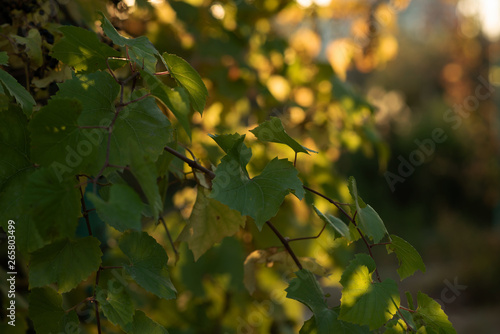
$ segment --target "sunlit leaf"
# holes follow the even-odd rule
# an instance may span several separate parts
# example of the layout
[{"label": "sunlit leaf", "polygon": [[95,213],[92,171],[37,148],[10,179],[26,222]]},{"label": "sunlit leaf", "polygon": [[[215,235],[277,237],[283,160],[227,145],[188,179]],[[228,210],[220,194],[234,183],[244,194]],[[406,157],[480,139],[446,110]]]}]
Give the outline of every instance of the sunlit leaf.
[{"label": "sunlit leaf", "polygon": [[349,230],[349,228],[343,221],[336,217],[331,215],[326,215],[319,211],[313,204],[313,208],[318,216],[326,223],[328,224],[334,229],[336,236],[342,237],[346,238],[350,243],[351,239],[351,234]]},{"label": "sunlit leaf", "polygon": [[456,334],[456,331],[453,327],[447,316],[442,309],[440,304],[422,292],[418,292],[417,297],[417,302],[418,306],[414,315],[415,322],[423,322],[423,323],[427,329],[427,333],[433,332],[443,334]]},{"label": "sunlit leaf", "polygon": [[362,325],[368,325],[371,330],[378,328],[391,319],[396,313],[400,304],[400,298],[397,284],[391,279],[387,279],[381,282],[372,283],[372,274],[375,269],[375,263],[372,258],[365,254],[357,254],[354,260],[351,261],[342,275],[340,282],[343,286],[341,302],[341,309],[339,319],[350,322]]}]

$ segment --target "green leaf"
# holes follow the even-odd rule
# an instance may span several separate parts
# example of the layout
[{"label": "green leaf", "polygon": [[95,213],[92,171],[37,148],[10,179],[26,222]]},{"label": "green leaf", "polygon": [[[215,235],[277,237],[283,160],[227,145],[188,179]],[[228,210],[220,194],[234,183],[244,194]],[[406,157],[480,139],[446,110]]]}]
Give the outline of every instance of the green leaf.
[{"label": "green leaf", "polygon": [[397,284],[391,279],[387,279],[380,283],[372,283],[372,274],[375,269],[375,263],[372,258],[365,254],[357,254],[354,260],[352,260],[342,275],[340,282],[343,286],[341,302],[341,309],[339,319],[362,325],[368,325],[371,330],[378,328],[391,319],[396,313],[400,304],[400,298]]},{"label": "green leaf", "polygon": [[[162,152],[167,143],[171,141],[172,130],[167,118],[159,109],[154,98],[148,97],[125,106],[120,112],[114,124],[109,150],[109,164],[123,166],[129,164],[129,149],[128,143],[131,138],[138,144],[140,149],[154,162]],[[59,99],[71,97],[76,98],[82,102],[82,112],[78,119],[78,125],[86,127],[105,127],[110,125],[115,116],[115,108],[114,104],[120,88],[111,76],[105,72],[98,72],[87,75],[82,75],[66,81],[59,85],[60,90],[55,97]],[[97,173],[102,167],[106,159],[108,136],[107,130],[98,128],[81,130],[92,149],[97,148],[97,155],[89,164],[87,174]],[[146,90],[139,90],[133,93],[132,100],[146,95]],[[79,167],[85,165],[80,162]]]},{"label": "green leaf", "polygon": [[232,134],[228,134],[216,135],[209,134],[210,137],[221,147],[223,151],[230,155],[233,160],[237,161],[243,173],[245,173],[248,177],[248,174],[246,170],[246,166],[249,162],[252,155],[251,149],[247,147],[244,143],[245,135],[240,135],[237,133]]},{"label": "green leaf", "polygon": [[124,267],[127,273],[141,286],[161,298],[168,299],[176,298],[176,290],[169,278],[167,266],[168,257],[163,247],[152,237],[145,232],[128,231],[123,234],[119,242],[119,247],[130,260],[130,264]]},{"label": "green leaf", "polygon": [[[31,290],[29,297],[29,317],[32,321],[37,334],[66,333],[73,332],[78,330],[79,322],[78,316],[74,310],[68,313],[65,312],[62,307],[62,296],[48,286],[44,288],[35,288]],[[69,330],[74,329],[74,331]]]},{"label": "green leaf", "polygon": [[75,99],[62,98],[58,99],[51,99],[48,104],[36,113],[29,125],[29,129],[31,133],[31,153],[33,161],[43,166],[50,167],[56,171],[58,171],[59,179],[62,180],[64,174],[71,172],[77,173],[82,166],[88,161],[94,160],[97,151],[89,140],[86,135],[88,130],[79,128],[77,121],[82,109],[81,103]]},{"label": "green leaf", "polygon": [[65,238],[50,244],[38,250],[33,253],[30,261],[29,280],[30,289],[54,283],[57,283],[59,292],[66,292],[72,290],[82,281],[100,268],[102,253],[99,246],[100,244],[99,240],[94,237],[89,236],[84,238],[73,240]]},{"label": "green leaf", "polygon": [[245,223],[245,219],[238,211],[232,210],[225,205],[216,200],[208,197],[210,193],[208,189],[202,187],[198,187],[197,198],[195,203],[188,223],[184,228],[177,240],[187,242],[194,255],[195,261],[216,243],[221,242],[224,237],[234,235]]},{"label": "green leaf", "polygon": [[250,131],[260,140],[264,142],[271,142],[284,144],[288,146],[293,149],[296,153],[301,152],[309,154],[309,152],[318,153],[318,152],[305,148],[288,135],[284,129],[282,123],[280,119],[276,117],[271,117],[271,120],[263,122],[257,127]]},{"label": "green leaf", "polygon": [[63,33],[63,37],[59,42],[55,44],[52,50],[52,56],[66,64],[74,68],[76,72],[95,72],[98,70],[103,70],[107,68],[106,59],[109,57],[120,57],[120,53],[104,43],[100,42],[96,34],[89,30],[74,26],[63,26],[58,29]]},{"label": "green leaf", "polygon": [[124,329],[127,334],[142,334],[146,333],[151,334],[168,334],[168,332],[165,328],[148,317],[141,310],[137,310],[133,318],[133,322]]},{"label": "green leaf", "polygon": [[189,97],[186,91],[183,87],[179,87],[171,88],[167,86],[157,77],[145,71],[141,71],[141,75],[152,94],[154,96],[160,100],[175,116],[188,135],[191,136],[190,119],[191,114]]},{"label": "green leaf", "polygon": [[9,59],[8,55],[6,51],[2,51],[1,53],[0,51],[0,65],[4,65],[4,66],[8,65],[8,61]]},{"label": "green leaf", "polygon": [[71,237],[74,235],[81,209],[80,194],[78,188],[78,180],[74,177],[62,179],[54,169],[42,167],[38,169],[30,175],[26,186],[29,191],[25,191],[25,201],[26,209],[30,209],[30,215],[34,220],[38,230],[44,239],[51,239],[57,236],[66,236]]},{"label": "green leaf", "polygon": [[208,91],[199,74],[190,64],[183,59],[173,54],[163,53],[163,58],[167,64],[167,68],[172,76],[180,86],[186,89],[190,97],[191,103],[195,111],[197,111],[202,115],[208,95]]},{"label": "green leaf", "polygon": [[99,217],[105,222],[121,232],[123,232],[128,229],[141,230],[141,213],[143,209],[143,204],[140,197],[133,189],[126,185],[120,184],[111,185],[109,201],[105,201],[91,192],[85,195],[92,201],[96,208]]},{"label": "green leaf", "polygon": [[442,309],[440,304],[422,292],[418,292],[417,297],[417,302],[418,306],[414,315],[414,319],[424,323],[427,329],[428,333],[430,328],[440,334],[456,334],[456,331],[451,323],[448,319],[448,317]]},{"label": "green leaf", "polygon": [[110,322],[123,328],[132,322],[134,314],[134,305],[131,298],[124,288],[117,292],[112,286],[112,284],[108,284],[110,289],[104,289],[98,286],[96,290],[96,298],[103,313]]},{"label": "green leaf", "polygon": [[394,252],[398,259],[400,266],[397,271],[401,279],[402,280],[409,276],[413,275],[416,270],[419,270],[423,272],[426,270],[425,265],[420,255],[417,251],[413,246],[403,239],[395,235],[391,235],[392,242],[386,246],[388,253]]},{"label": "green leaf", "polygon": [[16,100],[21,106],[26,116],[30,117],[32,112],[34,104],[36,106],[36,102],[27,90],[17,82],[15,78],[5,71],[0,69],[0,81],[9,92]]},{"label": "green leaf", "polygon": [[142,152],[134,141],[129,141],[129,150],[130,170],[138,182],[148,201],[152,213],[155,220],[157,220],[163,208],[163,204],[157,183],[158,173],[155,164],[149,160],[147,155],[143,152]]},{"label": "green leaf", "polygon": [[28,179],[35,169],[30,161],[29,154],[29,133],[27,129],[27,120],[21,109],[18,105],[12,103],[8,103],[7,109],[0,109],[0,117],[2,121],[0,125],[0,165],[0,209],[0,224],[6,232],[8,220],[13,220],[16,224],[16,246],[21,253],[29,253],[41,247],[44,243],[35,226],[24,203],[24,199],[26,192]]},{"label": "green leaf", "polygon": [[313,204],[313,208],[318,216],[326,223],[328,224],[334,229],[336,236],[345,237],[348,241],[348,242],[352,241],[351,239],[351,235],[349,229],[349,228],[343,221],[336,217],[331,215],[326,215],[319,211]]},{"label": "green leaf", "polygon": [[261,230],[266,221],[276,215],[286,195],[293,192],[296,197],[300,199],[304,196],[304,191],[301,180],[297,176],[298,172],[295,168],[292,163],[284,159],[280,160],[276,158],[269,162],[260,175],[250,179],[245,167],[251,157],[242,155],[246,147],[243,143],[244,136],[243,135],[222,160],[216,171],[216,176],[213,181],[213,185],[211,197],[225,204],[231,208],[238,211],[243,215],[248,215],[255,219],[257,227]]},{"label": "green leaf", "polygon": [[357,212],[356,218],[358,225],[362,232],[372,239],[377,244],[387,233],[386,228],[382,220],[378,214],[370,205],[366,205],[359,195],[357,189],[356,180],[351,176],[348,181],[348,187],[352,197],[354,199]]},{"label": "green leaf", "polygon": [[314,321],[317,331],[312,331],[312,326],[307,321],[304,325],[305,329],[300,333],[316,333],[320,334],[341,333],[349,334],[352,333],[357,334],[368,333],[367,328],[358,326],[354,324],[346,323],[338,319],[338,313],[334,310],[328,308],[325,299],[324,294],[313,274],[305,269],[296,272],[297,277],[291,280],[289,286],[285,289],[288,298],[296,300],[306,305],[314,313]]},{"label": "green leaf", "polygon": [[42,41],[41,36],[37,28],[33,28],[28,31],[27,37],[23,37],[16,35],[10,35],[15,40],[17,44],[25,45],[25,51],[28,56],[30,61],[30,66],[32,63],[34,69],[39,68],[43,63],[42,45]]},{"label": "green leaf", "polygon": [[101,21],[103,31],[114,43],[122,47],[127,47],[129,56],[136,65],[152,74],[156,72],[157,57],[161,58],[159,53],[147,37],[143,36],[136,38],[127,38],[120,35],[102,12],[98,12],[102,16]]}]

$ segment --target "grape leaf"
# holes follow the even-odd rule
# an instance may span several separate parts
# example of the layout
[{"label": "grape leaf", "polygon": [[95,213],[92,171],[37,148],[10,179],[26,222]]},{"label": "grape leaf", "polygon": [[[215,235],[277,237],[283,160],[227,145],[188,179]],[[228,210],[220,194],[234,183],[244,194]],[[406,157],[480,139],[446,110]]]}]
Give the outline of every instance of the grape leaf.
[{"label": "grape leaf", "polygon": [[[125,106],[120,112],[114,124],[109,150],[109,164],[121,166],[127,165],[129,160],[128,145],[129,139],[134,139],[141,149],[151,161],[155,161],[162,152],[167,142],[171,141],[172,130],[167,118],[159,109],[153,97],[148,97]],[[59,85],[60,89],[55,98],[74,97],[82,102],[82,112],[78,119],[78,125],[86,127],[105,127],[110,125],[115,116],[114,102],[120,89],[118,85],[110,75],[104,72],[98,72],[87,75],[82,75],[66,81]],[[92,148],[97,147],[97,156],[89,164],[87,168],[89,174],[97,173],[102,167],[106,159],[108,135],[106,130],[95,128],[82,130],[88,144],[92,144]],[[144,96],[147,91],[139,90],[133,93],[132,99]]]},{"label": "grape leaf", "polygon": [[183,59],[173,54],[163,53],[163,58],[167,64],[167,68],[172,76],[180,86],[185,88],[190,97],[191,103],[195,111],[198,111],[202,115],[208,95],[208,91],[199,74],[190,64]]},{"label": "grape leaf", "polygon": [[[31,290],[29,297],[29,317],[33,322],[36,333],[41,334],[62,333],[60,332],[68,333],[76,331],[79,325],[79,320],[76,311],[72,311],[67,313],[62,309],[62,296],[48,286],[43,288],[35,288]],[[70,329],[74,329],[74,331],[70,331]]]},{"label": "grape leaf", "polygon": [[418,292],[417,297],[417,302],[418,306],[414,315],[415,321],[419,320],[423,322],[427,328],[427,332],[430,332],[429,329],[435,330],[436,332],[441,334],[456,334],[456,331],[451,323],[448,319],[448,317],[442,309],[440,304],[422,292]]},{"label": "grape leaf", "polygon": [[400,302],[398,287],[396,283],[391,279],[387,279],[379,283],[372,283],[372,274],[375,269],[375,263],[373,259],[365,254],[357,254],[354,260],[351,261],[341,277],[340,283],[343,287],[341,301],[341,309],[339,319],[362,325],[368,325],[372,330],[380,327],[394,316],[399,308]]},{"label": "grape leaf", "polygon": [[167,266],[168,257],[163,247],[152,237],[145,232],[126,231],[121,237],[119,243],[119,247],[130,260],[130,264],[124,267],[127,273],[141,286],[161,298],[168,299],[176,298],[176,290],[169,278]]},{"label": "grape leaf", "polygon": [[102,12],[98,12],[102,16],[101,20],[102,28],[105,34],[116,44],[122,47],[127,47],[127,53],[131,60],[135,62],[136,65],[152,74],[156,72],[156,68],[157,58],[161,58],[159,53],[146,36],[142,36],[137,38],[127,38],[120,35]]},{"label": "grape leaf", "polygon": [[398,259],[400,266],[397,271],[401,279],[402,280],[412,275],[417,270],[421,270],[423,273],[426,270],[425,265],[420,255],[417,251],[413,246],[403,239],[395,235],[390,235],[392,242],[386,246],[388,253],[394,252]]},{"label": "grape leaf", "polygon": [[214,135],[208,134],[222,149],[225,152],[229,155],[230,154],[233,160],[237,161],[240,167],[242,172],[247,176],[246,166],[249,162],[252,155],[251,149],[247,147],[244,143],[245,135],[240,135],[237,133],[232,134]]},{"label": "grape leaf", "polygon": [[6,232],[8,220],[13,220],[16,224],[16,246],[20,252],[27,253],[35,250],[43,246],[43,241],[36,228],[24,204],[24,199],[26,191],[26,185],[30,176],[35,170],[29,158],[29,133],[27,129],[27,120],[21,109],[18,105],[9,102],[6,109],[0,109],[0,118],[3,120],[0,123],[0,154],[0,208],[0,225]]},{"label": "grape leaf", "polygon": [[31,216],[34,220],[39,233],[44,239],[51,239],[57,236],[66,236],[71,237],[74,235],[78,219],[81,214],[80,194],[77,186],[78,182],[75,177],[60,179],[60,176],[52,169],[43,167],[38,169],[29,176],[26,188],[30,190],[25,192],[24,203]]},{"label": "grape leaf", "polygon": [[335,231],[335,235],[338,236],[346,238],[348,242],[349,242],[353,241],[351,237],[351,234],[349,228],[343,221],[336,217],[331,215],[326,215],[319,211],[313,204],[313,208],[318,216],[326,223],[330,225],[334,230]]},{"label": "grape leaf", "polygon": [[108,289],[104,289],[98,286],[96,290],[96,299],[99,303],[99,305],[104,314],[109,321],[114,324],[123,327],[132,322],[134,314],[134,305],[131,298],[128,294],[125,289],[120,289],[120,291],[115,291],[116,289],[112,288],[111,284],[107,284],[111,287]]},{"label": "grape leaf", "polygon": [[141,75],[150,91],[152,95],[159,99],[175,116],[188,135],[191,136],[190,119],[190,113],[191,115],[189,97],[186,91],[183,87],[179,87],[171,88],[162,83],[159,78],[145,71],[141,71]]},{"label": "grape leaf", "polygon": [[25,45],[25,51],[29,58],[30,65],[34,65],[33,68],[36,69],[40,67],[43,63],[42,44],[42,39],[39,30],[35,28],[33,28],[28,31],[27,37],[24,37],[12,34],[11,38],[15,40],[17,44]]},{"label": "grape leaf", "polygon": [[[362,327],[357,325],[344,322],[338,319],[338,314],[335,310],[329,309],[326,303],[323,292],[317,281],[312,273],[305,269],[296,272],[297,277],[291,280],[289,286],[285,290],[288,298],[296,300],[304,304],[313,312],[315,326],[318,334],[343,333],[347,334],[354,333],[369,333],[366,327]],[[304,325],[307,328],[300,332],[311,333],[311,324],[306,322]]]},{"label": "grape leaf", "polygon": [[357,212],[356,219],[358,223],[358,227],[369,237],[377,244],[387,233],[386,228],[382,220],[375,210],[369,205],[366,205],[359,195],[357,189],[356,180],[351,176],[348,181],[348,187],[352,197],[354,199]]},{"label": "grape leaf", "polygon": [[242,136],[240,145],[236,144],[222,160],[216,170],[211,197],[225,204],[231,208],[238,211],[243,215],[248,215],[255,219],[256,225],[260,231],[266,221],[276,215],[279,208],[285,197],[288,193],[293,192],[297,198],[302,199],[304,192],[301,181],[297,176],[298,172],[294,167],[292,163],[284,159],[280,160],[276,158],[269,162],[260,175],[250,179],[244,165],[250,160],[241,156],[242,148],[246,147],[243,143],[244,136]]},{"label": "grape leaf", "polygon": [[195,261],[216,243],[220,242],[224,237],[234,235],[245,223],[245,218],[237,211],[229,209],[227,206],[209,197],[210,191],[202,187],[198,187],[197,198],[195,203],[188,223],[180,234],[177,240],[187,242],[194,255]]},{"label": "grape leaf", "polygon": [[165,328],[148,317],[141,310],[137,310],[133,318],[133,322],[128,325],[124,329],[127,334],[141,334],[145,333],[152,334],[168,334],[168,332]]},{"label": "grape leaf", "polygon": [[140,197],[133,189],[126,185],[122,184],[115,184],[111,186],[109,200],[105,201],[93,193],[87,193],[86,196],[92,201],[96,208],[99,217],[105,222],[121,232],[123,232],[128,229],[141,230],[141,213],[143,209],[143,204]]},{"label": "grape leaf", "polygon": [[1,53],[0,51],[0,65],[8,65],[8,61],[9,59],[8,55],[6,51],[2,51]]},{"label": "grape leaf", "polygon": [[104,43],[100,42],[96,34],[89,30],[74,26],[63,26],[58,29],[63,33],[63,38],[54,45],[52,52],[53,57],[74,68],[75,72],[95,72],[99,70],[103,70],[107,68],[106,59],[109,57],[120,57],[120,53]]},{"label": "grape leaf", "polygon": [[149,160],[147,155],[141,151],[135,142],[131,140],[128,145],[129,149],[130,170],[138,182],[148,201],[154,219],[157,220],[163,208],[163,203],[159,191],[157,181],[158,173],[155,164]]},{"label": "grape leaf", "polygon": [[43,247],[33,253],[30,261],[29,276],[29,283],[30,289],[47,285],[53,283],[57,283],[59,292],[66,292],[71,290],[90,275],[99,269],[102,253],[99,246],[100,244],[99,240],[94,237],[89,236],[81,239],[71,240],[67,238],[61,239]]},{"label": "grape leaf", "polygon": [[271,142],[284,144],[288,146],[293,149],[296,153],[301,152],[309,154],[309,152],[318,153],[318,152],[305,148],[288,135],[284,129],[282,123],[280,119],[276,117],[271,117],[271,120],[266,121],[262,123],[257,127],[250,131],[260,140],[264,142]]},{"label": "grape leaf", "polygon": [[0,68],[0,81],[9,92],[16,100],[21,106],[25,115],[29,117],[32,113],[33,107],[36,103],[30,93],[22,86],[17,82],[15,78],[5,71]]},{"label": "grape leaf", "polygon": [[37,163],[43,166],[50,167],[56,172],[60,181],[67,172],[78,172],[77,168],[83,166],[82,162],[94,160],[97,151],[86,136],[90,130],[79,128],[77,121],[82,109],[81,103],[75,99],[60,98],[58,99],[51,99],[48,104],[36,113],[29,125],[29,129],[31,133],[31,155],[33,160]]}]

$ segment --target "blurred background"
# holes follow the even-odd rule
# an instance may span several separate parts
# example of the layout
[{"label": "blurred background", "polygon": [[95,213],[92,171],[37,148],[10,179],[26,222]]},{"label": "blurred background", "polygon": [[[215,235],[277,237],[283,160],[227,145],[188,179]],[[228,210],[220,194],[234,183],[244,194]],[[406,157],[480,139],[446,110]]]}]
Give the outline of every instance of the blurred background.
[{"label": "blurred background", "polygon": [[[402,291],[423,291],[440,302],[459,333],[497,333],[500,326],[500,203],[499,108],[500,72],[500,1],[496,0],[243,0],[225,1],[190,0],[58,1],[60,23],[82,26],[100,32],[96,10],[104,11],[116,28],[129,37],[147,36],[160,52],[174,53],[186,59],[201,75],[210,93],[203,117],[192,115],[194,126],[192,141],[179,131],[180,139],[204,165],[217,164],[222,153],[207,134],[239,132],[246,135],[254,154],[248,170],[255,175],[274,157],[294,159],[293,151],[279,145],[259,143],[248,130],[272,116],[280,117],[287,132],[303,145],[320,153],[298,157],[297,165],[304,183],[340,201],[350,201],[346,177],[354,175],[361,197],[379,212],[389,231],[409,241],[422,254],[428,270],[402,281]],[[176,301],[160,301],[136,295],[150,315],[174,333],[295,333],[308,316],[298,302],[283,299],[288,265],[263,259],[244,260],[252,251],[280,245],[278,239],[266,229],[259,233],[250,221],[246,228],[194,261],[185,244],[178,244],[181,256],[177,264],[163,230],[151,226],[150,231],[166,248],[172,261],[173,282],[181,293]],[[326,231],[319,239],[292,244],[299,255],[312,257],[329,271],[322,281],[332,306],[338,305],[340,269],[350,261],[356,248],[334,240]],[[306,204],[289,197],[274,222],[290,238],[317,234],[323,225]],[[165,219],[175,239],[182,229],[196,198],[196,186],[188,175],[187,180],[169,187]],[[381,247],[375,253],[383,277],[395,277],[396,259]],[[32,87],[40,100],[57,89],[55,78]],[[46,10],[34,18],[43,22],[45,14],[53,10],[54,1],[33,1]],[[306,198],[321,210],[339,216],[334,208],[316,198]],[[242,281],[256,280],[256,290],[251,298]],[[190,170],[176,162],[177,174]],[[110,233],[108,244],[116,243]]]}]

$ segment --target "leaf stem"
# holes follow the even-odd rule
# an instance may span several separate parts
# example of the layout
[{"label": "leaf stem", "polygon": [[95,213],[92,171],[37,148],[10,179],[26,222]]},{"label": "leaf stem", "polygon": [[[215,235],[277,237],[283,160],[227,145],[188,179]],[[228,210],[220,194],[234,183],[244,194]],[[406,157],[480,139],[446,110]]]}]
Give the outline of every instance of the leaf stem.
[{"label": "leaf stem", "polygon": [[323,226],[323,227],[320,232],[316,236],[302,237],[290,239],[288,239],[288,242],[290,242],[304,240],[316,239],[319,238],[325,229],[326,227],[326,222]]},{"label": "leaf stem", "polygon": [[168,146],[167,145],[164,149],[168,152],[180,159],[186,163],[191,167],[199,170],[206,174],[210,179],[216,178],[215,177],[215,173],[212,171],[202,166],[195,161],[190,159],[178,152],[174,149]]},{"label": "leaf stem", "polygon": [[[92,232],[90,222],[88,215],[88,211],[89,212],[86,208],[83,191],[81,186],[79,186],[79,190],[81,198],[80,199],[82,206],[82,213],[85,219],[87,228],[88,230],[89,236],[92,236]],[[78,177],[77,178],[78,180]]]},{"label": "leaf stem", "polygon": [[161,217],[160,216],[159,220],[162,224],[163,225],[168,237],[169,241],[176,256],[178,255],[178,251],[176,249],[172,238],[168,228],[163,218]]}]

